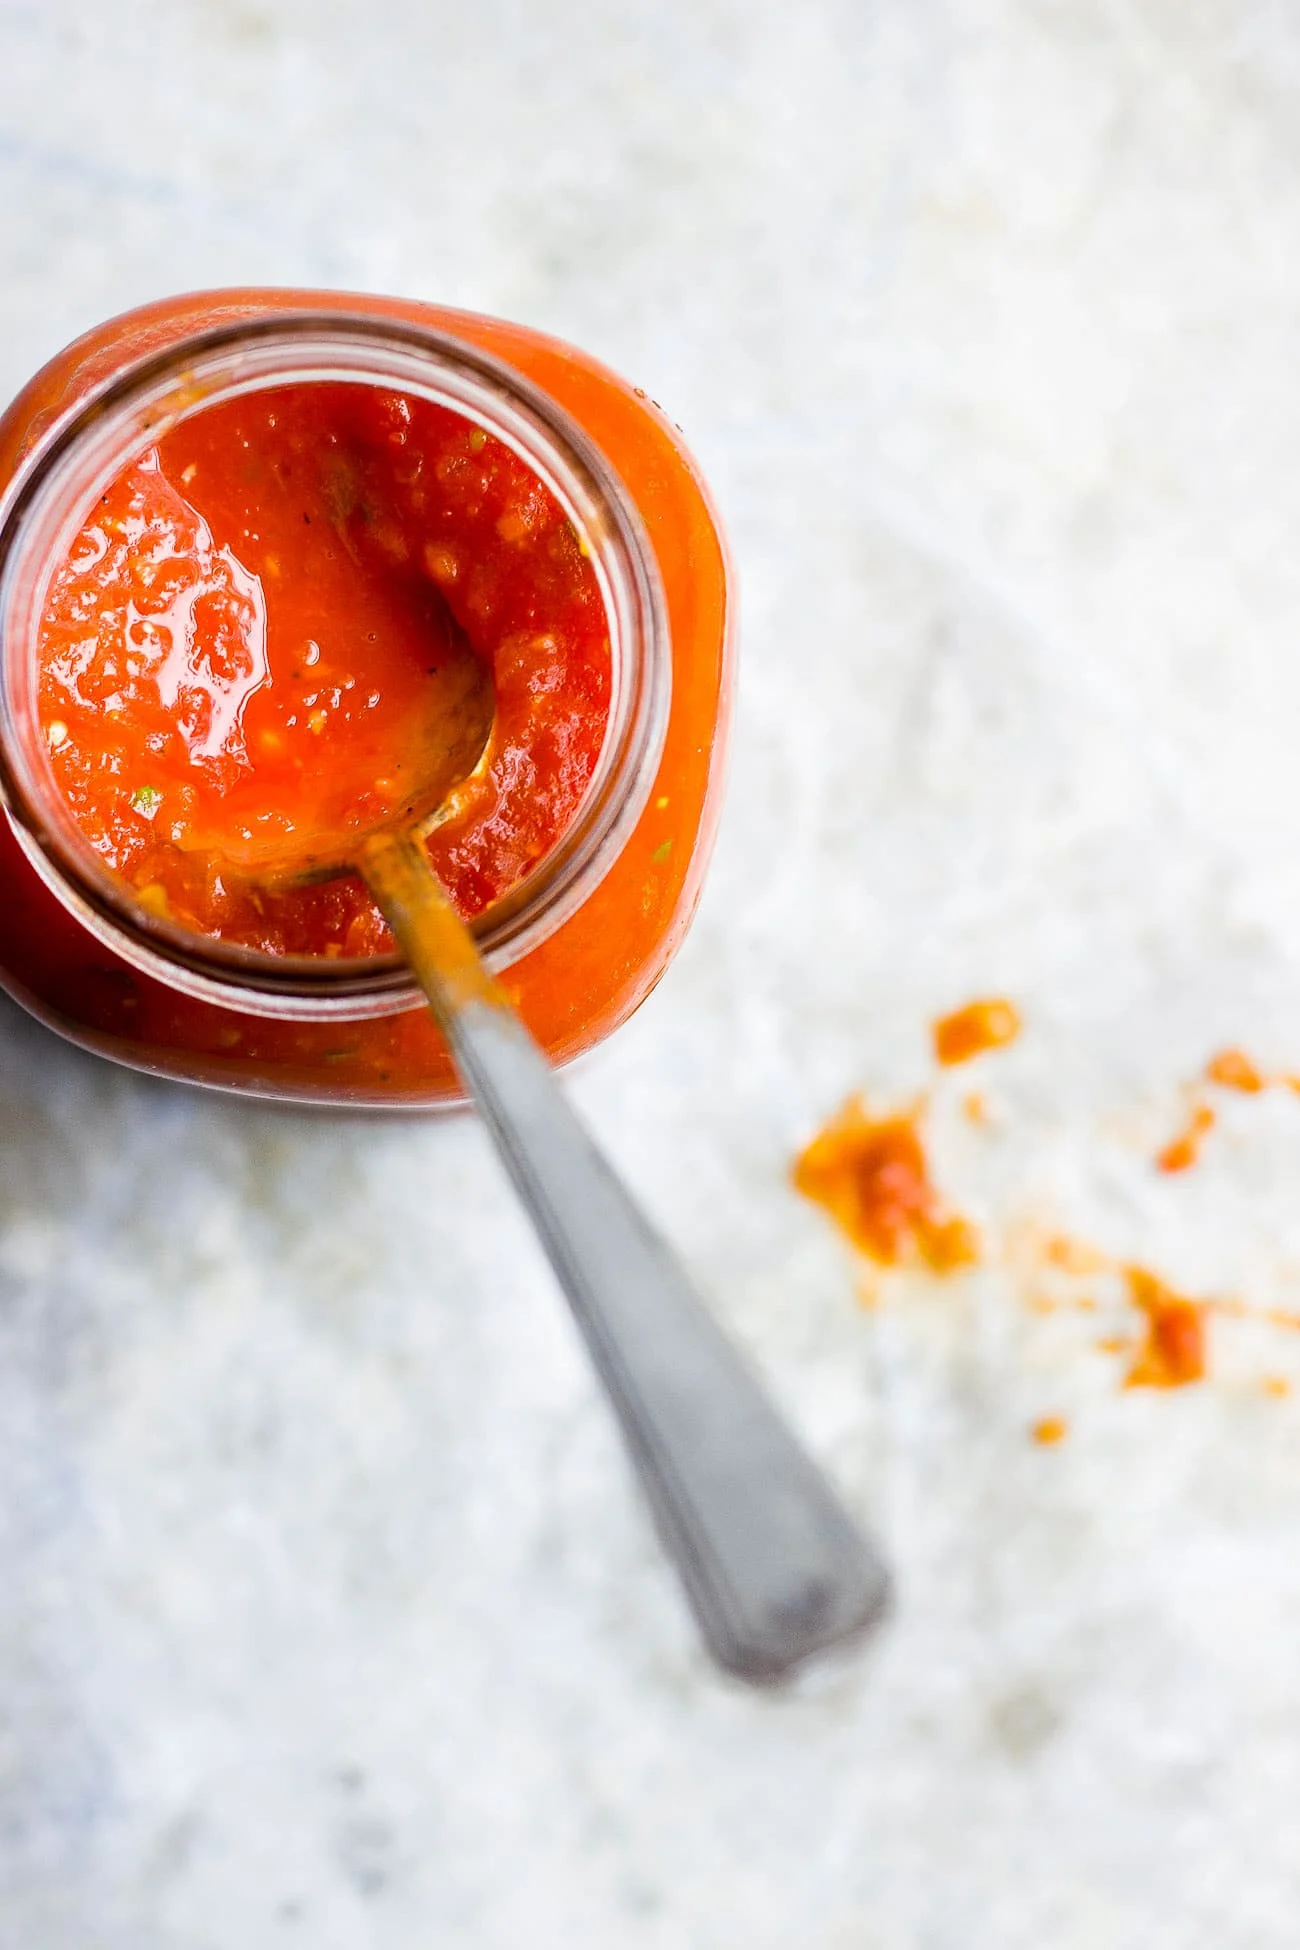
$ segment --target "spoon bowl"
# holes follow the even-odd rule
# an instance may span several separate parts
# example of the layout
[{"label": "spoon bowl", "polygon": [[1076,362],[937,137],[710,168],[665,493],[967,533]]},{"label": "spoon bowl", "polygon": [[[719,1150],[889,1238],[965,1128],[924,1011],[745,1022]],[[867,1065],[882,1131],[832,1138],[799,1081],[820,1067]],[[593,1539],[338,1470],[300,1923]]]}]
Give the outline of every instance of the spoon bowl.
[{"label": "spoon bowl", "polygon": [[[291,823],[279,818],[258,820],[241,831],[217,833],[192,824],[183,840],[186,850],[209,855],[223,872],[275,893],[361,871],[360,854],[373,835],[401,831],[421,838],[457,813],[461,793],[486,763],[495,714],[495,690],[491,668],[477,652],[442,601],[431,621],[437,630],[426,675],[413,702],[380,751],[367,749],[360,735],[348,741],[346,768],[331,767],[329,743],[322,746],[320,767],[300,779],[299,816]],[[374,789],[359,796],[354,783],[358,771],[368,767],[376,782]]]}]

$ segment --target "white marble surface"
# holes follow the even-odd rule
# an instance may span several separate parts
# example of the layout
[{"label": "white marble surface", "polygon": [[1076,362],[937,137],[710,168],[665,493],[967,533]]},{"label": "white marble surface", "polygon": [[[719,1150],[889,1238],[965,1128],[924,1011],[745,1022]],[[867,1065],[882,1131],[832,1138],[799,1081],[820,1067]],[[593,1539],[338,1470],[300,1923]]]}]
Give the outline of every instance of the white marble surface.
[{"label": "white marble surface", "polygon": [[[944,1182],[989,1226],[1063,1222],[1188,1284],[1300,1309],[1300,1101],[1238,1102],[1195,1180],[1160,1180],[1149,1167],[1186,1077],[1226,1039],[1300,1069],[1300,15],[1282,0],[561,0],[547,8],[501,0],[0,0],[0,378],[10,390],[74,331],[150,294],[219,281],[315,282],[416,293],[521,317],[578,339],[642,382],[688,429],[731,525],[744,590],[744,663],[729,809],[701,919],[672,974],[635,1022],[572,1082],[576,1097],[894,1557],[900,1603],[868,1658],[814,1695],[756,1699],[718,1682],[699,1659],[550,1284],[475,1126],[301,1117],[165,1088],[97,1064],[0,1007],[0,1945],[5,1950],[461,1950],[1293,1950],[1300,1907],[1300,1402],[1263,1399],[1261,1372],[1300,1374],[1300,1341],[1224,1327],[1211,1385],[1166,1397],[1123,1394],[1086,1318],[1037,1318],[1005,1272],[859,1310],[847,1257],[783,1182],[792,1148],[851,1086],[902,1097],[927,1081],[927,1017],[979,990],[1017,996],[1028,1033],[984,1078],[996,1126],[971,1132],[943,1088],[935,1138]],[[1025,1433],[1047,1411],[1071,1417],[1070,1441],[1048,1453]]]}]

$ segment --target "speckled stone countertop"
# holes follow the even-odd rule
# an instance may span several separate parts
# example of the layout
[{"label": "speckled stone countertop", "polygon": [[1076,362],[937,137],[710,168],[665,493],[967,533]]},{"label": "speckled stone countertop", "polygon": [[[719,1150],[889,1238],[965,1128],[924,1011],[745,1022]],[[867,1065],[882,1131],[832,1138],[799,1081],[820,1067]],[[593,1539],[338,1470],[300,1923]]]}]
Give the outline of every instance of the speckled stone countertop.
[{"label": "speckled stone countertop", "polygon": [[[1221,1043],[1300,1070],[1300,16],[1267,0],[1056,0],[556,0],[379,0],[4,0],[0,7],[0,375],[7,393],[68,336],[164,290],[242,280],[394,290],[517,316],[580,341],[641,382],[688,430],[732,531],[743,594],[743,666],[728,809],[700,920],[673,971],[634,1022],[571,1079],[575,1098],[893,1558],[894,1619],[850,1669],[788,1696],[752,1697],[705,1668],[545,1269],[474,1122],[306,1116],[166,1087],[89,1060],[0,1005],[0,1945],[5,1950],[793,1950],[1295,1950],[1300,1909],[1300,1400],[1267,1396],[1263,1377],[1300,1380],[1300,1337],[1216,1318],[1212,1380],[1169,1395],[1122,1390],[1101,1315],[1035,1313],[1014,1262],[932,1289],[902,1279],[864,1310],[847,1252],[785,1182],[792,1151],[851,1088],[901,1103],[932,1082],[926,1023],[974,993],[1013,995],[1027,1026],[1014,1049],[938,1086],[930,1123],[940,1182],[993,1238],[1059,1227],[1151,1264],[1189,1291],[1300,1311],[1300,1099],[1232,1099],[1197,1174],[1162,1178],[1150,1161],[1179,1118],[1182,1086]],[[1057,1448],[1028,1439],[1042,1414],[1070,1421]],[[992,1121],[970,1125],[958,1099],[977,1080]]]}]

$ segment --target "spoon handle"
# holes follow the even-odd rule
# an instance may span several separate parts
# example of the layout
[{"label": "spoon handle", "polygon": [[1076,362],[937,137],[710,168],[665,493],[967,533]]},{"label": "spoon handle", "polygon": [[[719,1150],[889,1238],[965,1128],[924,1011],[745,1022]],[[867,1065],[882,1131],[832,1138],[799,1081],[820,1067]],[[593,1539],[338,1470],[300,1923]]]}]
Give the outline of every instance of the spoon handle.
[{"label": "spoon handle", "polygon": [[614,1409],[709,1649],[721,1666],[751,1681],[774,1681],[811,1655],[867,1628],[884,1608],[888,1583],[881,1564],[816,1465],[810,1459],[566,1103],[549,1065],[483,962],[415,838],[384,835],[367,842],[359,867],[416,975],[563,1287]]}]

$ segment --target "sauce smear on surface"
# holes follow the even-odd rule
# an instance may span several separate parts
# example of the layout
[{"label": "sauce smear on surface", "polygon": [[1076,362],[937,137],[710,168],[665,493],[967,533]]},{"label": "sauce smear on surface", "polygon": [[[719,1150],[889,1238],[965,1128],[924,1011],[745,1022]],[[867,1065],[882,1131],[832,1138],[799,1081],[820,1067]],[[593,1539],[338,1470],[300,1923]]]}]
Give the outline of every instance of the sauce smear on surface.
[{"label": "sauce smear on surface", "polygon": [[969,1222],[947,1210],[933,1182],[915,1113],[872,1119],[862,1098],[856,1095],[813,1139],[793,1163],[792,1183],[803,1195],[824,1208],[858,1249],[882,1266],[918,1264],[937,1274],[949,1273],[977,1262],[979,1237]]},{"label": "sauce smear on surface", "polygon": [[[980,1239],[965,1220],[952,1217],[932,1180],[915,1109],[872,1118],[861,1096],[854,1096],[797,1157],[791,1172],[795,1188],[824,1208],[862,1254],[885,1266],[906,1265],[937,1274],[977,1261],[1011,1275],[1021,1300],[1034,1313],[1055,1314],[1067,1309],[1093,1315],[1126,1304],[1130,1322],[1093,1340],[1097,1351],[1125,1357],[1121,1383],[1127,1389],[1179,1389],[1205,1381],[1210,1374],[1210,1321],[1212,1314],[1300,1333],[1300,1315],[1285,1307],[1254,1304],[1224,1295],[1196,1298],[1177,1291],[1156,1273],[1067,1232],[1044,1229],[1034,1217],[1011,1221]],[[1165,1172],[1185,1172],[1194,1162],[1219,1113],[1204,1093],[1213,1088],[1254,1096],[1278,1086],[1300,1092],[1297,1076],[1264,1072],[1240,1049],[1224,1049],[1209,1060],[1187,1100],[1184,1126],[1156,1160]],[[1052,1447],[1067,1438],[1071,1424],[1060,1414],[1047,1414],[1028,1430],[1037,1444]],[[935,1026],[936,1054],[947,1025],[967,1018],[960,1037],[965,1048],[986,1004],[975,1003]],[[1296,1384],[1286,1375],[1264,1374],[1256,1385],[1268,1399],[1286,1400]],[[977,1123],[967,1099],[958,1100],[968,1120]]]},{"label": "sauce smear on surface", "polygon": [[1207,1081],[1244,1094],[1253,1095],[1262,1092],[1270,1081],[1244,1051],[1236,1048],[1220,1050],[1207,1064],[1205,1074]]},{"label": "sauce smear on surface", "polygon": [[992,1049],[1006,1047],[1018,1037],[1022,1024],[1019,1012],[1013,1003],[1003,998],[988,998],[974,1001],[939,1019],[932,1025],[935,1054],[940,1064],[946,1067],[958,1065]]},{"label": "sauce smear on surface", "polygon": [[[1249,1096],[1259,1095],[1276,1085],[1300,1091],[1300,1081],[1291,1075],[1267,1075],[1241,1048],[1229,1047],[1217,1052],[1207,1063],[1196,1088],[1202,1092],[1207,1085]],[[1201,1094],[1193,1098],[1183,1129],[1156,1155],[1156,1166],[1166,1174],[1186,1171],[1199,1162],[1206,1138],[1217,1122],[1218,1111]]]},{"label": "sauce smear on surface", "polygon": [[479,657],[492,667],[497,714],[486,758],[428,842],[431,860],[461,912],[474,915],[524,877],[570,825],[596,767],[610,713],[609,630],[594,571],[555,496],[509,449],[456,413],[388,390],[343,383],[301,383],[242,397],[194,412],[111,483],[51,584],[40,640],[40,713],[56,783],[90,844],[148,908],[205,933],[277,954],[366,956],[391,951],[391,937],[365,889],[354,877],[272,892],[231,864],[302,837],[306,855],[314,829],[371,826],[402,813],[454,695],[457,660]]},{"label": "sauce smear on surface", "polygon": [[1181,1387],[1204,1379],[1207,1369],[1206,1304],[1180,1296],[1150,1271],[1138,1266],[1126,1266],[1124,1274],[1130,1297],[1145,1319],[1146,1334],[1126,1379],[1126,1386]]},{"label": "sauce smear on surface", "polygon": [[1069,1432],[1069,1423],[1064,1417],[1052,1415],[1041,1418],[1032,1427],[1031,1434],[1034,1441],[1042,1446],[1056,1446],[1065,1440]]},{"label": "sauce smear on surface", "polygon": [[1199,1159],[1205,1139],[1216,1123],[1216,1113],[1209,1104],[1195,1103],[1182,1129],[1159,1153],[1156,1160],[1158,1168],[1167,1175],[1189,1170]]}]

